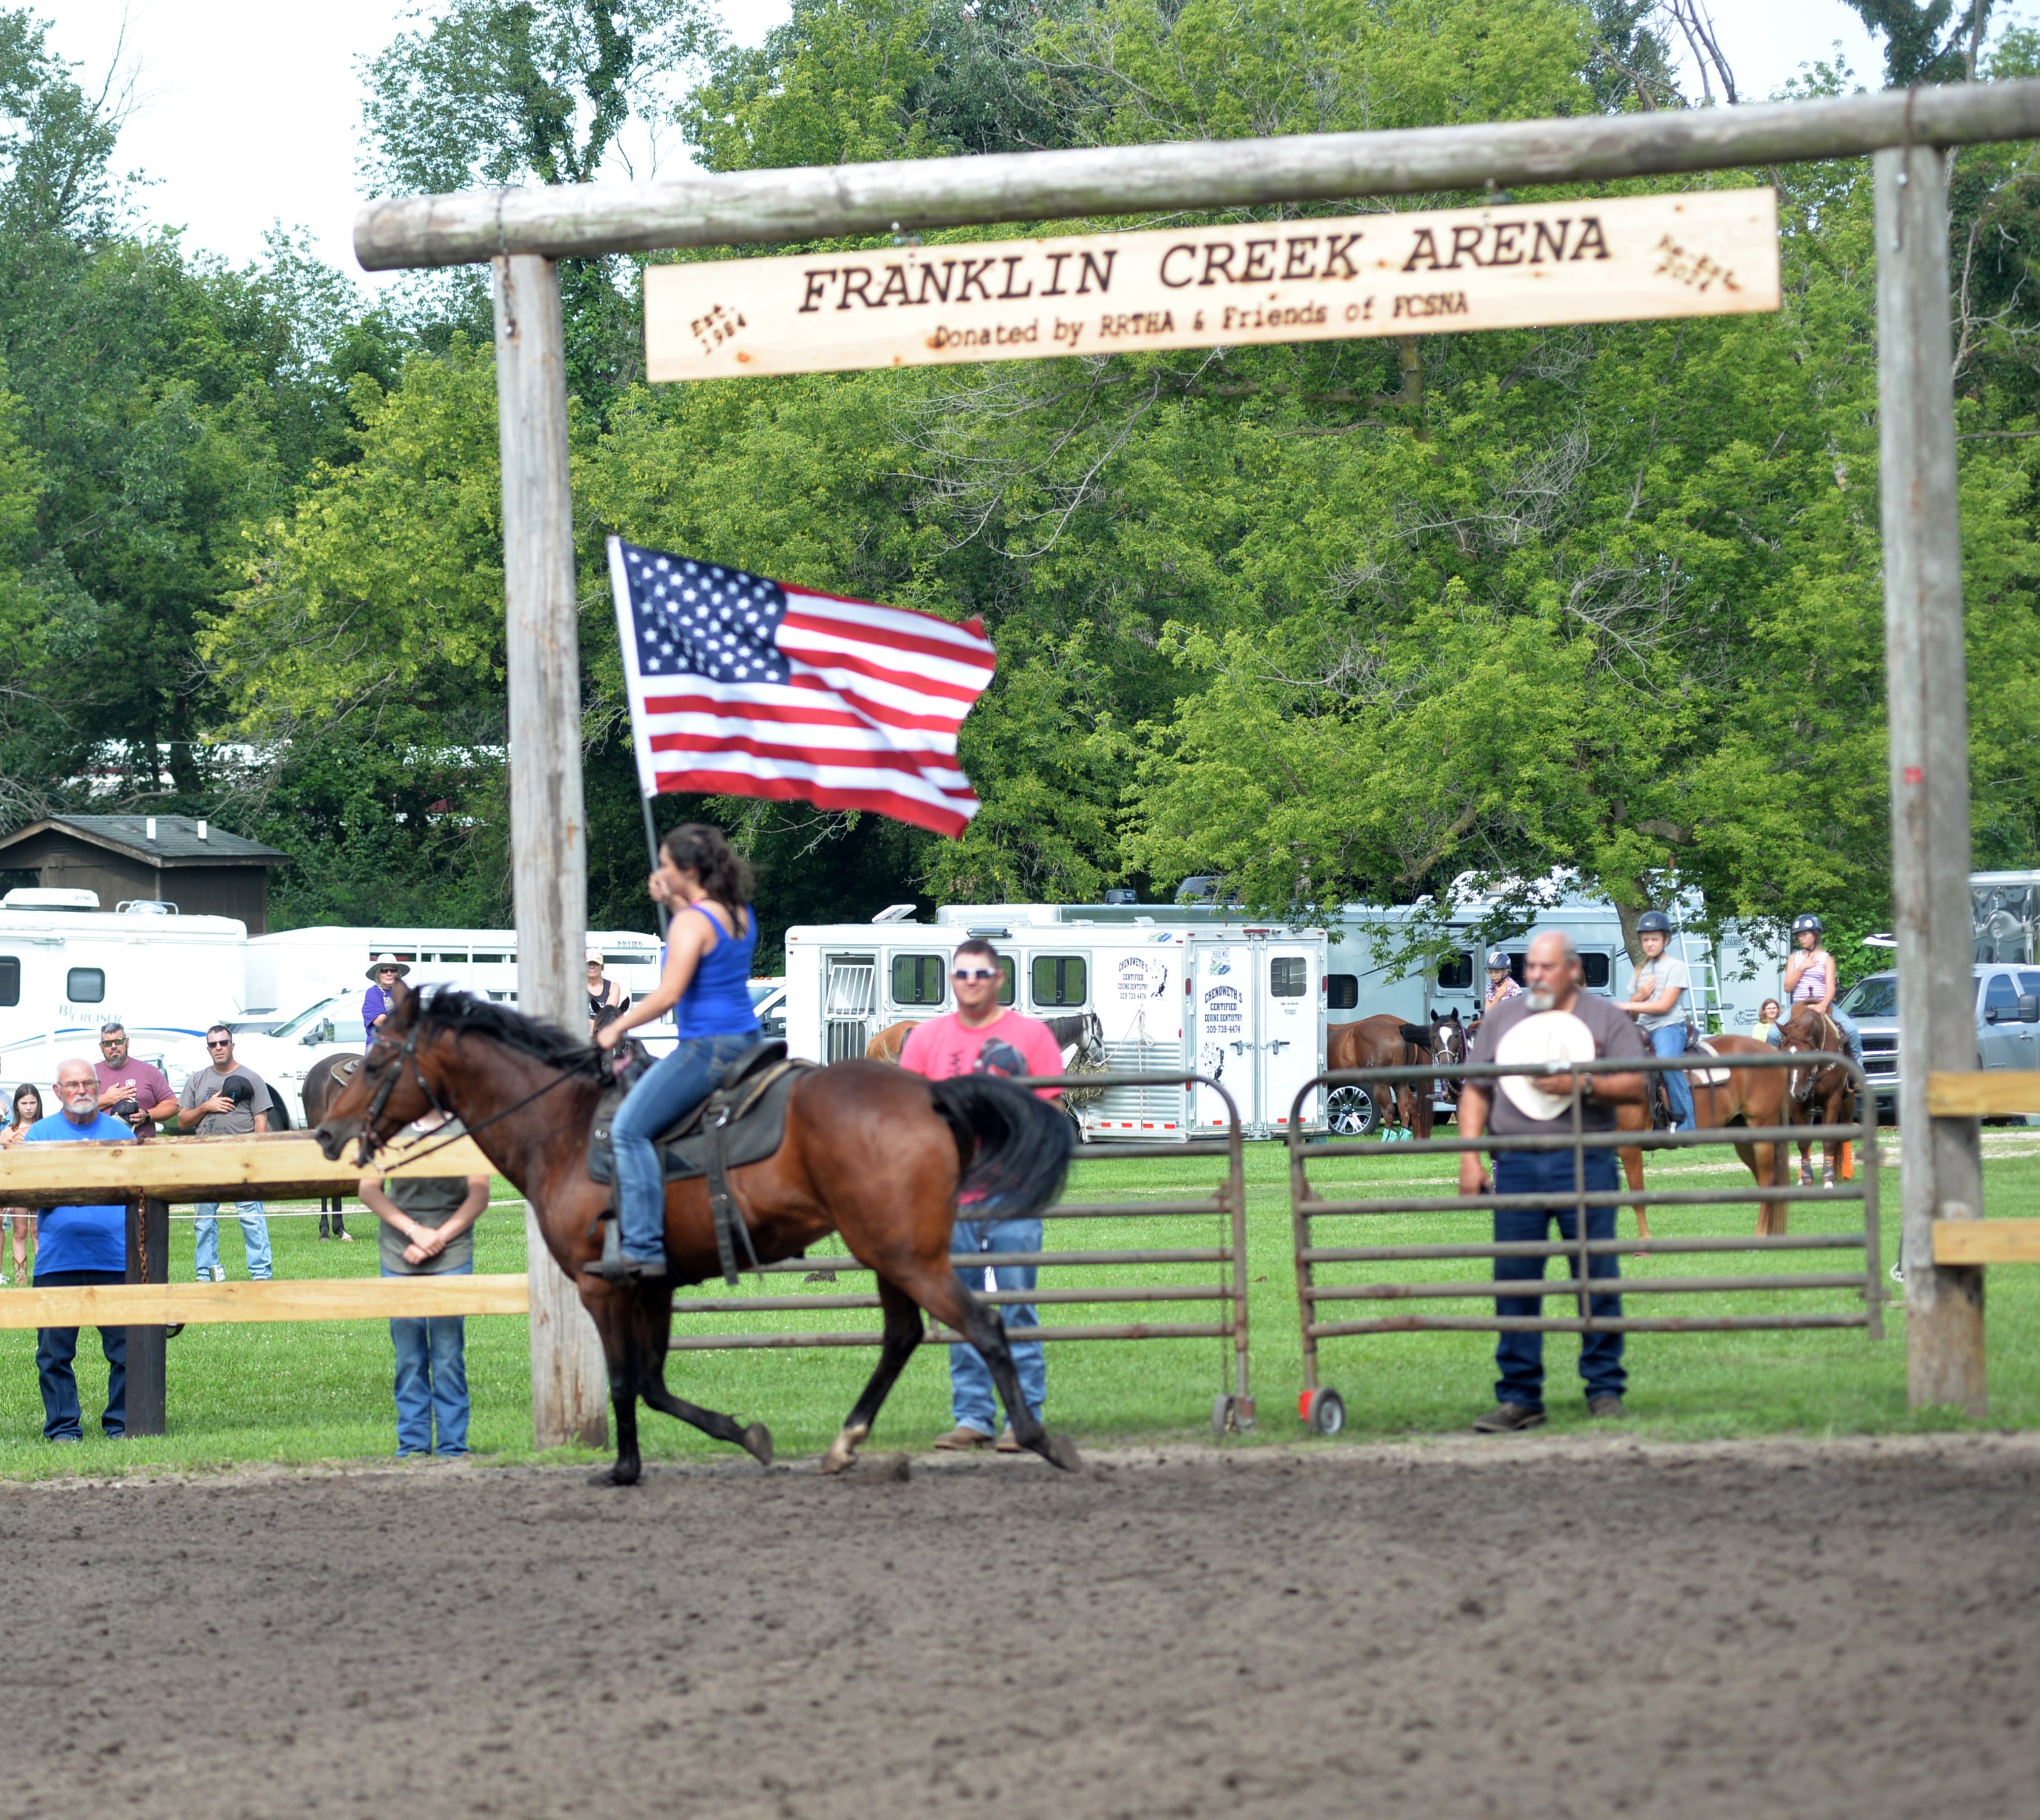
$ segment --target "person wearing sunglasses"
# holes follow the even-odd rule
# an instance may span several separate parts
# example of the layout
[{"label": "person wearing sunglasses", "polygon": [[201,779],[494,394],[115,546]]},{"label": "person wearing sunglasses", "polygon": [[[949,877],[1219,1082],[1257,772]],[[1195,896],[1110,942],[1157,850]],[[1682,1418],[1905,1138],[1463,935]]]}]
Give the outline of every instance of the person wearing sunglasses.
[{"label": "person wearing sunglasses", "polygon": [[[1045,1023],[999,1003],[1004,976],[997,951],[988,941],[972,937],[955,950],[950,977],[957,1010],[921,1023],[908,1036],[900,1053],[900,1067],[934,1080],[972,1073],[1052,1076],[1064,1072],[1060,1048]],[[999,1452],[1020,1452],[1009,1422],[999,1431],[992,1379],[974,1347],[958,1343],[950,1347],[953,1429],[934,1443],[944,1451],[970,1451],[996,1443]],[[1041,1218],[972,1220],[965,1203],[953,1230],[951,1255],[966,1260],[974,1255],[1040,1251],[1043,1236]],[[1008,1305],[1000,1308],[1024,1398],[1038,1420],[1045,1402],[1045,1361],[1041,1342],[1017,1337],[1021,1331],[1039,1325],[1033,1305]],[[1036,1266],[990,1266],[999,1290],[1032,1290],[1037,1284]],[[959,1274],[974,1284],[986,1266],[972,1271],[967,1262],[959,1264]],[[1054,1100],[1058,1089],[1037,1089],[1043,1098]]]},{"label": "person wearing sunglasses", "polygon": [[[225,1024],[216,1024],[206,1033],[209,1064],[190,1074],[179,1100],[178,1125],[181,1130],[196,1129],[200,1137],[244,1136],[265,1133],[273,1103],[265,1084],[234,1057],[232,1033]],[[272,1276],[272,1251],[263,1202],[245,1199],[234,1204],[242,1232],[250,1280],[265,1281]],[[216,1201],[195,1205],[196,1269],[199,1281],[225,1281],[225,1269],[220,1265]]]},{"label": "person wearing sunglasses", "polygon": [[143,1122],[153,1126],[175,1115],[177,1098],[161,1070],[150,1063],[135,1060],[130,1055],[130,1040],[123,1024],[115,1021],[103,1024],[99,1041],[101,1060],[94,1067],[100,1088],[98,1103],[101,1110],[126,1118],[139,1129]]}]

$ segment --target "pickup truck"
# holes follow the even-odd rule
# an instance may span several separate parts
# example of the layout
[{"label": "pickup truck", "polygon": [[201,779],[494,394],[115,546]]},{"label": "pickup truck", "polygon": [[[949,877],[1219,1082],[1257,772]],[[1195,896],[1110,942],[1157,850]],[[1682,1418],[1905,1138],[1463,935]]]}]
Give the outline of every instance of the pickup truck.
[{"label": "pickup truck", "polygon": [[[1974,967],[1977,1063],[1981,1069],[2040,1069],[2040,968],[2006,963],[1985,963]],[[1897,984],[1896,973],[1887,971],[1867,976],[1843,996],[1838,1007],[1854,1018],[1860,1028],[1866,1077],[1876,1098],[1879,1115],[1896,1118],[1898,1061]]]}]

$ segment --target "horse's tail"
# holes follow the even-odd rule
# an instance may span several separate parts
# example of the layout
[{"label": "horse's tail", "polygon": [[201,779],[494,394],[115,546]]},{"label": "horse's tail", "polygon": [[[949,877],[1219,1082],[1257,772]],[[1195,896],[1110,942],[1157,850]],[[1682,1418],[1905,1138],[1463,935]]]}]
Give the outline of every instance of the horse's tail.
[{"label": "horse's tail", "polygon": [[934,1103],[955,1136],[964,1171],[958,1194],[976,1197],[972,1212],[1010,1217],[1033,1213],[1052,1201],[1061,1190],[1070,1162],[1071,1121],[1055,1106],[996,1076],[966,1075],[930,1083]]}]

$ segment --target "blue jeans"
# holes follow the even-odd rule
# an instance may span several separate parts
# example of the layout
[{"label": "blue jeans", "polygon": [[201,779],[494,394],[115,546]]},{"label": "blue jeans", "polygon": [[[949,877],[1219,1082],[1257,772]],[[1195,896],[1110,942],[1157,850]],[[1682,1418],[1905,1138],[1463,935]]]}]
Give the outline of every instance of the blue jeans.
[{"label": "blue jeans", "polygon": [[[238,1214],[250,1280],[268,1281],[272,1274],[271,1245],[262,1201],[252,1200],[232,1203]],[[204,1202],[196,1204],[195,1244],[196,1274],[199,1281],[209,1281],[219,1262],[219,1243],[217,1220],[219,1202]]]},{"label": "blue jeans", "polygon": [[1844,1035],[1848,1053],[1860,1066],[1863,1057],[1860,1028],[1852,1016],[1838,1009],[1833,1009],[1829,1015]]},{"label": "blue jeans", "polygon": [[[1044,1228],[1039,1218],[978,1221],[959,1219],[953,1227],[950,1251],[967,1286],[975,1292],[981,1289],[984,1267],[972,1267],[967,1261],[974,1254],[1039,1251]],[[950,1347],[953,1421],[990,1435],[999,1432],[998,1408],[991,1373],[973,1346],[959,1342]],[[1031,1304],[1010,1304],[994,1309],[1003,1319],[1024,1401],[1038,1421],[1045,1403],[1045,1360],[1041,1342],[1015,1338],[1015,1331],[1038,1326],[1037,1311]],[[1003,1290],[1030,1290],[1036,1287],[1038,1272],[1034,1266],[992,1266],[996,1288]]]},{"label": "blue jeans", "polygon": [[[470,1403],[464,1357],[464,1318],[456,1316],[390,1319],[390,1324],[395,1354],[394,1389],[398,1456],[466,1453]],[[435,1274],[450,1276],[473,1274],[471,1262]],[[385,1266],[380,1274],[386,1277],[401,1274]],[[433,1445],[436,1417],[438,1446]]]},{"label": "blue jeans", "polygon": [[[53,1441],[82,1440],[82,1413],[73,1365],[78,1340],[78,1327],[39,1329],[36,1358],[45,1414],[44,1438]],[[101,1426],[109,1439],[124,1436],[125,1371],[128,1330],[123,1326],[99,1328],[101,1346],[108,1366],[108,1399]],[[34,1287],[49,1288],[120,1284],[126,1280],[123,1271],[85,1270],[37,1271]]]},{"label": "blue jeans", "polygon": [[654,1140],[697,1106],[721,1081],[726,1064],[759,1041],[755,1031],[683,1039],[632,1088],[611,1124],[622,1249],[628,1255],[644,1261],[664,1262],[664,1182]]},{"label": "blue jeans", "polygon": [[[1497,1341],[1497,1402],[1541,1408],[1543,1403],[1543,1333],[1504,1331]],[[1566,1195],[1576,1189],[1571,1152],[1501,1152],[1494,1157],[1494,1186],[1498,1195],[1543,1192]],[[1627,1382],[1622,1362],[1624,1335],[1616,1332],[1582,1335],[1579,1369],[1590,1396],[1622,1394]],[[1576,1239],[1575,1209],[1567,1206],[1495,1209],[1494,1232],[1497,1243],[1545,1240],[1554,1218],[1562,1240]],[[1587,1149],[1583,1155],[1585,1186],[1589,1190],[1612,1190],[1617,1185],[1616,1156],[1612,1149]],[[1547,1258],[1505,1257],[1494,1261],[1497,1283],[1545,1277]],[[1589,1239],[1612,1239],[1616,1233],[1616,1207],[1606,1205],[1586,1209]],[[1532,1316],[1545,1312],[1547,1299],[1497,1296],[1496,1310],[1500,1316]],[[1619,1318],[1623,1309],[1619,1295],[1594,1295],[1589,1299],[1592,1314]],[[1589,1277],[1619,1277],[1618,1258],[1601,1253],[1589,1259]],[[1576,1304],[1566,1298],[1561,1312],[1570,1315]]]},{"label": "blue jeans", "polygon": [[[1668,1072],[1663,1076],[1669,1102],[1673,1129],[1692,1129],[1696,1125],[1695,1110],[1690,1078],[1684,1072]],[[1646,1032],[1654,1055],[1661,1057],[1675,1057],[1685,1053],[1685,1026],[1683,1022]]]}]

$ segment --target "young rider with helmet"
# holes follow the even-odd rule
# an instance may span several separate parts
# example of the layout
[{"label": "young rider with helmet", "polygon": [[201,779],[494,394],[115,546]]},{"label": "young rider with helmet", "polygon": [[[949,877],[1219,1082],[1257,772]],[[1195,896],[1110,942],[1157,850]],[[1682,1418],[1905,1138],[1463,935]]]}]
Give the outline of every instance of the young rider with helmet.
[{"label": "young rider with helmet", "polygon": [[1521,993],[1523,988],[1513,977],[1509,955],[1502,949],[1494,948],[1487,954],[1486,963],[1488,985],[1483,1006],[1484,1011],[1491,1011],[1498,1005]]},{"label": "young rider with helmet", "polygon": [[1789,959],[1783,975],[1783,992],[1795,1010],[1805,1004],[1829,1017],[1842,1033],[1851,1057],[1860,1064],[1862,1057],[1861,1034],[1854,1019],[1834,1005],[1839,987],[1838,969],[1824,946],[1824,926],[1820,916],[1805,913],[1795,919],[1791,929],[1795,951]]},{"label": "young rider with helmet", "polygon": [[[1636,932],[1645,958],[1636,969],[1631,999],[1619,1007],[1635,1018],[1658,1057],[1676,1057],[1685,1053],[1687,1014],[1683,1003],[1690,983],[1685,961],[1666,952],[1673,926],[1663,912],[1651,910],[1638,917]],[[1696,1123],[1691,1081],[1683,1071],[1666,1071],[1663,1077],[1673,1129],[1691,1129]]]}]

